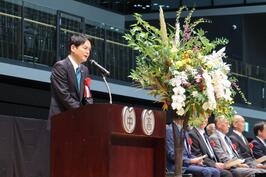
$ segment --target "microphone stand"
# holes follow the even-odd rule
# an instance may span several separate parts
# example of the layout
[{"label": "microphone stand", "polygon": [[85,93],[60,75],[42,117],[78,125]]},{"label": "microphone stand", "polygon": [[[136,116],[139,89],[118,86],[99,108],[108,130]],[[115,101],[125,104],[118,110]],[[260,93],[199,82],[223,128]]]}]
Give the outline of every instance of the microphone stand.
[{"label": "microphone stand", "polygon": [[106,80],[105,74],[101,73],[103,74],[101,74],[103,79],[108,91],[109,95],[109,103],[112,104],[112,97],[110,88]]}]

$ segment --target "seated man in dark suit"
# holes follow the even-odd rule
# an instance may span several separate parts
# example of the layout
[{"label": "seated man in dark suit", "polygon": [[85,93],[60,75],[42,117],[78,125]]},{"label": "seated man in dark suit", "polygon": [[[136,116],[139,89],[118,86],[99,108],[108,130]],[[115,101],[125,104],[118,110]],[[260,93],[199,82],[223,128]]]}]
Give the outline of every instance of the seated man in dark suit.
[{"label": "seated man in dark suit", "polygon": [[233,146],[237,151],[241,158],[245,159],[247,161],[245,161],[250,167],[255,168],[266,168],[266,166],[256,162],[254,157],[249,146],[248,140],[243,135],[245,123],[245,119],[242,116],[238,115],[234,115],[233,120],[233,131],[231,135],[230,134],[230,138],[233,144]]},{"label": "seated man in dark suit", "polygon": [[263,156],[266,156],[266,142],[265,144],[266,136],[266,124],[265,122],[262,122],[255,124],[253,129],[254,131],[255,136],[256,136],[252,142],[253,146],[253,154],[255,158],[259,158]]},{"label": "seated man in dark suit", "polygon": [[[215,120],[216,132],[209,137],[214,151],[217,156],[218,160],[221,162],[226,163],[230,161],[240,159],[240,157],[237,152],[233,147],[232,143],[230,139],[226,134],[228,133],[229,129],[229,121],[223,116],[219,116],[215,118]],[[237,167],[233,167],[229,170],[233,173],[233,176],[242,177],[252,177],[256,174],[263,174],[266,172],[262,169],[259,169],[251,168],[246,164],[245,163],[241,163],[236,166]]]},{"label": "seated man in dark suit", "polygon": [[206,126],[208,122],[208,118],[206,118],[206,119],[202,124],[197,127],[195,127],[191,130],[189,132],[189,136],[190,136],[192,140],[191,151],[193,155],[197,156],[201,156],[206,154],[208,156],[203,160],[203,164],[207,166],[216,168],[220,171],[221,177],[231,177],[233,176],[231,172],[230,171],[225,169],[225,167],[224,163],[222,163],[218,162],[215,154],[210,144],[208,137],[205,132],[204,129]]},{"label": "seated man in dark suit", "polygon": [[166,126],[166,149],[167,163],[167,167],[168,171],[173,172],[175,169],[175,156],[174,145],[173,130],[173,126],[177,126],[178,132],[177,131],[177,136],[179,136],[179,134],[184,133],[185,135],[184,141],[183,160],[183,173],[190,173],[190,174],[199,176],[204,177],[218,177],[220,176],[220,172],[216,168],[208,167],[204,167],[202,163],[202,158],[198,158],[192,155],[190,149],[190,145],[188,141],[188,136],[186,132],[178,125],[175,122],[171,124]]}]

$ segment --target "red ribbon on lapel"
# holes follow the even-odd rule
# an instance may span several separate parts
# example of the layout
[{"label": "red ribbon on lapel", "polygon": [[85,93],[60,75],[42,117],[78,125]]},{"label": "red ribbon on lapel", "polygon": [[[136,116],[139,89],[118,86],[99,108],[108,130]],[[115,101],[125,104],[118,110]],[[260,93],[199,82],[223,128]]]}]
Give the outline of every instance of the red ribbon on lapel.
[{"label": "red ribbon on lapel", "polygon": [[249,146],[250,150],[253,150],[254,146],[253,143],[249,143]]},{"label": "red ribbon on lapel", "polygon": [[189,136],[188,140],[188,144],[191,145],[192,145],[193,142],[191,138]]},{"label": "red ribbon on lapel", "polygon": [[237,150],[237,144],[232,144],[233,149],[236,150]]},{"label": "red ribbon on lapel", "polygon": [[90,77],[86,77],[84,80],[84,97],[88,98],[91,97],[90,86],[91,82],[91,78]]},{"label": "red ribbon on lapel", "polygon": [[89,88],[91,83],[91,78],[90,77],[86,77],[84,80],[84,85],[88,86]]},{"label": "red ribbon on lapel", "polygon": [[214,147],[217,145],[215,143],[214,140],[211,140],[210,143],[211,146]]}]

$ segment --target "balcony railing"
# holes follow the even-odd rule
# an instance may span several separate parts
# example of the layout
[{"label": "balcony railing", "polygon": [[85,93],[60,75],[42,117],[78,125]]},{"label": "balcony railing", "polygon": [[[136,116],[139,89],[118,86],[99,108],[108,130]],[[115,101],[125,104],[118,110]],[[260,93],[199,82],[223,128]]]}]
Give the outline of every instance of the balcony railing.
[{"label": "balcony railing", "polygon": [[[66,47],[70,36],[75,33],[84,33],[90,36],[94,39],[94,45],[91,57],[109,70],[111,74],[110,78],[124,84],[130,84],[132,80],[128,77],[131,69],[135,68],[135,59],[137,54],[128,47],[126,42],[123,37],[125,30],[99,23],[93,22],[82,17],[64,12],[42,7],[21,1],[2,0],[0,3],[0,58],[5,58],[25,63],[30,63],[34,65],[40,65],[49,68],[58,60],[65,57],[68,53]],[[265,85],[266,81],[265,68],[250,65],[227,57],[227,62],[232,65],[231,69],[233,73],[239,80],[239,84],[245,94],[255,107],[266,108],[265,95]],[[99,75],[95,69],[91,68],[91,75]],[[241,98],[237,95],[236,102],[242,104]]]},{"label": "balcony railing", "polygon": [[[135,53],[127,47],[126,42],[123,38],[124,30],[103,24],[90,21],[82,17],[64,12],[42,7],[22,1],[19,3],[15,3],[9,0],[0,1],[0,57],[41,65],[51,67],[56,61],[66,57],[68,53],[67,48],[68,38],[75,33],[84,33],[90,36],[94,41],[93,49],[91,57],[102,65],[109,69],[111,73],[111,79],[128,82],[132,81],[128,78],[129,72],[134,65]],[[97,70],[91,69],[92,75],[98,75]]]}]

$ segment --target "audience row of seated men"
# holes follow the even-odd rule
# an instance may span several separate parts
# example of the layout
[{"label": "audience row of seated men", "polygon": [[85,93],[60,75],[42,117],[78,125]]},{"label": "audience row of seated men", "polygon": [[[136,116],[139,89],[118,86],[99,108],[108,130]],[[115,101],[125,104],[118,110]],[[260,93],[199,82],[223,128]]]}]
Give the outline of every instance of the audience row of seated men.
[{"label": "audience row of seated men", "polygon": [[[208,136],[205,132],[205,128],[208,122],[208,117],[202,124],[187,131],[181,128],[180,123],[178,120],[172,124],[166,125],[166,142],[167,162],[166,166],[169,171],[174,171],[174,151],[173,130],[173,126],[177,126],[177,136],[184,134],[183,170],[183,174],[189,173],[194,176],[213,177],[221,176],[224,177],[241,177],[266,176],[266,165],[256,162],[255,159],[266,155],[266,147],[265,143],[266,137],[266,125],[264,122],[254,125],[254,133],[257,137],[251,142],[254,146],[252,151],[247,139],[243,135],[245,121],[243,117],[239,115],[235,115],[233,119],[233,131],[229,138],[227,135],[229,131],[229,121],[223,116],[219,116],[215,118],[215,126],[212,124],[207,127]],[[229,168],[226,164],[229,162],[238,159],[243,159],[243,163],[241,163]],[[204,155],[208,156],[204,158],[199,158]]]}]

